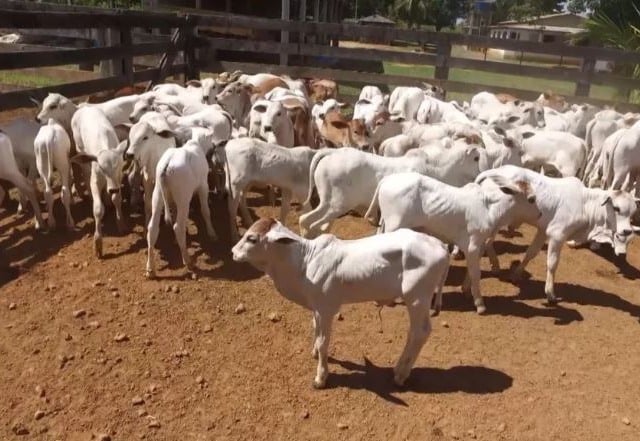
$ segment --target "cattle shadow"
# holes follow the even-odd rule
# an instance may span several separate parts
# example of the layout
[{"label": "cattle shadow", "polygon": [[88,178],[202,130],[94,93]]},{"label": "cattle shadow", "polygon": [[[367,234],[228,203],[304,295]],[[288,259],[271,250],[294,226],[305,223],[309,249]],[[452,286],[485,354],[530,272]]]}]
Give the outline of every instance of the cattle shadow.
[{"label": "cattle shadow", "polygon": [[[600,290],[578,285],[567,283],[559,283],[555,282],[555,294],[560,300],[560,304],[554,307],[549,308],[550,310],[562,307],[562,303],[570,303],[587,306],[597,306],[610,308],[627,313],[640,321],[640,306],[632,303],[615,294]],[[526,299],[537,298],[544,298],[544,288],[545,282],[528,279],[520,282],[520,291],[519,296]]]},{"label": "cattle shadow", "polygon": [[529,245],[527,244],[517,244],[512,242],[495,240],[494,243],[494,248],[498,256],[505,254],[521,254],[525,253]]},{"label": "cattle shadow", "polygon": [[357,390],[363,389],[371,392],[385,400],[397,405],[408,406],[406,402],[394,394],[405,392],[412,392],[424,394],[440,394],[461,392],[480,395],[504,392],[513,385],[513,378],[501,371],[481,366],[455,366],[450,369],[414,367],[404,386],[398,387],[393,382],[393,368],[376,366],[368,358],[364,357],[364,364],[359,364],[344,360],[338,360],[330,357],[328,361],[352,372],[346,373],[330,373],[327,382],[327,389],[333,389],[342,387]]},{"label": "cattle shadow", "polygon": [[640,270],[629,263],[625,255],[616,256],[613,247],[604,245],[597,250],[591,252],[613,264],[618,269],[620,274],[625,278],[631,280],[635,280],[640,279]]},{"label": "cattle shadow", "polygon": [[[527,319],[538,317],[547,317],[553,319],[554,325],[566,325],[584,320],[583,316],[575,309],[567,308],[561,305],[550,305],[542,307],[535,307],[522,302],[520,297],[506,296],[501,296],[485,296],[484,300],[487,310],[485,314],[488,315],[509,316]],[[443,294],[443,310],[447,311],[466,312],[475,313],[475,309],[472,297],[468,295],[457,292],[449,292]],[[539,294],[534,298],[542,299]],[[543,290],[541,295],[544,297]]]}]

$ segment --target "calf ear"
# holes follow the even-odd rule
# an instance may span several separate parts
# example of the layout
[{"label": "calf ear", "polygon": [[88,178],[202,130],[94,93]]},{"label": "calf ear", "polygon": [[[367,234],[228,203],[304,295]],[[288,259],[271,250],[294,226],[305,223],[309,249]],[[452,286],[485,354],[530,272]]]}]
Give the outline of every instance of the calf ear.
[{"label": "calf ear", "polygon": [[296,241],[292,238],[288,237],[282,237],[274,240],[275,243],[287,245],[295,242]]},{"label": "calf ear", "polygon": [[202,87],[202,85],[201,81],[197,80],[190,80],[185,83],[186,86],[198,87]]},{"label": "calf ear", "polygon": [[265,113],[267,109],[267,106],[264,104],[257,104],[259,105],[254,105],[253,110],[254,110],[260,113]]},{"label": "calf ear", "polygon": [[338,120],[333,120],[335,121],[331,121],[330,124],[337,129],[341,129],[339,130],[345,129],[349,127],[349,125],[347,122]]},{"label": "calf ear", "polygon": [[516,191],[512,188],[510,186],[504,185],[499,187],[502,192],[509,195],[513,195],[516,194]]},{"label": "calf ear", "polygon": [[175,135],[171,130],[167,129],[164,129],[156,133],[157,135],[163,138],[170,138],[175,136]]},{"label": "calf ear", "polygon": [[514,123],[519,120],[521,119],[519,118],[521,117],[513,115],[515,116],[510,116],[507,120],[508,123]]},{"label": "calf ear", "polygon": [[69,161],[74,162],[80,164],[84,164],[89,163],[93,161],[97,161],[97,157],[94,155],[92,155],[84,153],[79,153],[69,159],[71,160]]},{"label": "calf ear", "polygon": [[601,206],[605,206],[607,203],[611,203],[612,202],[611,197],[607,195],[604,200],[601,204]]},{"label": "calf ear", "polygon": [[495,133],[496,133],[501,136],[506,136],[506,133],[504,129],[498,126],[497,125],[494,129]]},{"label": "calf ear", "polygon": [[129,144],[129,140],[128,139],[120,142],[117,147],[116,150],[120,155],[124,157],[124,155],[127,150]]}]

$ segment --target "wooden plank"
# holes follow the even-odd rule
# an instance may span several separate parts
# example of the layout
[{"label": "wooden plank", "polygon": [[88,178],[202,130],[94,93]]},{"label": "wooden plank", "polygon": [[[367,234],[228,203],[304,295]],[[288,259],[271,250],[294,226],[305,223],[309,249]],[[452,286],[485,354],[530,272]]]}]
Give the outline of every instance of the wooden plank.
[{"label": "wooden plank", "polygon": [[122,59],[122,73],[128,81],[126,82],[133,84],[133,75],[134,71],[133,64],[133,56],[131,55],[132,47],[132,27],[125,27],[120,29],[120,46],[121,44],[123,58]]},{"label": "wooden plank", "polygon": [[443,39],[438,42],[437,47],[436,65],[434,75],[435,79],[444,80],[448,79],[449,71],[449,60],[451,53],[452,46],[448,39]]},{"label": "wooden plank", "polygon": [[471,45],[479,47],[494,48],[510,50],[581,58],[588,57],[603,60],[609,60],[627,63],[640,63],[640,52],[628,52],[612,49],[602,48],[571,46],[558,43],[545,43],[531,42],[519,40],[497,39],[481,36],[426,31],[395,28],[382,28],[378,26],[347,24],[312,22],[300,22],[270,19],[265,18],[219,14],[200,17],[203,25],[227,27],[244,27],[253,29],[276,30],[286,30],[292,32],[304,32],[308,34],[331,34],[334,38],[345,39],[355,39],[376,37],[388,40],[398,40],[413,41],[421,43],[434,43],[443,38],[448,38],[453,45]]},{"label": "wooden plank", "polygon": [[454,57],[449,59],[449,67],[464,69],[478,70],[500,74],[516,75],[557,80],[575,81],[577,77],[582,75],[578,69],[564,68],[556,68],[536,66],[522,65],[513,63],[489,61]]},{"label": "wooden plank", "polygon": [[[469,94],[474,94],[486,90],[490,90],[496,93],[507,93],[528,100],[534,100],[540,95],[541,91],[536,91],[521,89],[461,82],[449,80],[440,80],[429,78],[422,78],[363,72],[359,72],[331,69],[316,68],[301,66],[286,66],[266,65],[255,63],[243,63],[219,61],[220,68],[224,71],[230,71],[240,70],[246,73],[257,73],[264,72],[289,75],[294,78],[329,78],[341,82],[356,82],[362,84],[386,84],[396,86],[421,86],[423,82],[439,85],[448,91]],[[596,105],[614,105],[621,110],[628,111],[640,111],[640,105],[636,105],[617,101],[612,101],[586,97],[573,97],[569,96],[565,98],[571,103],[588,103]]]},{"label": "wooden plank", "polygon": [[143,43],[134,45],[129,48],[118,46],[78,49],[66,49],[55,51],[13,52],[0,53],[0,70],[60,65],[81,63],[86,62],[95,62],[107,59],[116,58],[120,56],[136,56],[149,55],[162,53],[168,48],[168,43]]},{"label": "wooden plank", "polygon": [[158,66],[159,68],[158,75],[149,82],[146,89],[149,90],[156,84],[163,80],[167,75],[179,50],[184,48],[185,34],[185,28],[183,27],[175,30],[171,39],[171,44],[167,49],[160,61]]},{"label": "wooden plank", "polygon": [[53,28],[62,29],[85,28],[116,28],[121,26],[138,27],[175,27],[184,23],[184,19],[174,14],[162,14],[146,12],[135,12],[118,10],[112,11],[108,10],[98,13],[74,12],[54,12],[20,11],[0,9],[0,28],[12,28],[16,29],[33,28]]},{"label": "wooden plank", "polygon": [[282,45],[277,42],[222,38],[200,38],[200,43],[216,49],[268,53],[280,53],[285,52],[291,55],[297,55],[316,56],[362,60],[388,61],[412,64],[434,64],[437,56],[430,54],[373,49],[334,47],[323,45],[307,44],[303,45],[293,44]]},{"label": "wooden plank", "polygon": [[[288,21],[290,18],[290,0],[281,0],[281,19]],[[284,46],[289,44],[289,32],[283,28],[281,31],[280,43]],[[283,51],[280,55],[280,65],[286,66],[288,63],[288,53]]]},{"label": "wooden plank", "polygon": [[[46,87],[15,91],[0,94],[0,111],[9,110],[22,107],[34,107],[30,99],[32,97],[42,101],[48,93],[59,93],[71,98],[95,93],[107,90],[117,89],[132,84],[124,76],[114,76],[116,77],[103,78],[79,82]],[[158,76],[159,68],[154,68],[141,71],[134,72],[133,78],[134,82],[139,82],[148,81]],[[173,65],[167,73],[170,75],[182,72],[185,64]]]},{"label": "wooden plank", "polygon": [[596,59],[590,58],[585,58],[582,63],[581,72],[582,73],[581,77],[577,79],[576,83],[575,96],[588,97],[589,95],[590,88],[591,82],[591,77],[594,72],[595,64]]}]

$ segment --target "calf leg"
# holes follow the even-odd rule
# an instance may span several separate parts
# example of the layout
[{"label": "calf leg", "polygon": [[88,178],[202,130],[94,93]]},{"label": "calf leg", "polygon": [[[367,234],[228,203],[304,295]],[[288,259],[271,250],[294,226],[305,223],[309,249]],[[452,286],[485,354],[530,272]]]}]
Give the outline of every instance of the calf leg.
[{"label": "calf leg", "polygon": [[53,192],[50,183],[48,179],[44,179],[44,187],[45,185],[44,195],[47,207],[48,217],[47,219],[48,227],[52,230],[56,228],[56,223],[53,209],[54,201]]},{"label": "calf leg", "polygon": [[520,280],[526,267],[531,260],[539,253],[543,246],[545,242],[546,237],[546,233],[539,229],[536,234],[532,242],[528,248],[522,261],[514,270],[512,276],[512,281],[516,282]]},{"label": "calf leg", "polygon": [[111,199],[113,204],[115,208],[116,214],[117,226],[119,233],[123,234],[126,230],[126,225],[122,208],[122,197],[121,190],[111,194]]},{"label": "calf leg", "polygon": [[476,244],[471,244],[468,250],[465,254],[467,260],[468,272],[470,283],[471,292],[473,297],[475,306],[478,314],[484,314],[486,310],[483,299],[480,292],[480,254],[481,247]]},{"label": "calf leg", "polygon": [[318,329],[316,321],[316,316],[314,312],[312,315],[313,341],[312,342],[312,350],[311,354],[313,359],[318,359],[318,348],[316,347],[316,343],[318,336]]},{"label": "calf leg", "polygon": [[230,223],[230,231],[231,237],[233,244],[239,240],[239,234],[236,219],[239,204],[243,195],[237,190],[237,189],[230,193],[234,196],[227,199]]},{"label": "calf leg", "polygon": [[547,271],[545,287],[545,293],[550,304],[556,304],[558,300],[554,292],[554,284],[555,274],[559,262],[563,241],[561,240],[551,239],[549,242],[547,256]]},{"label": "calf leg", "polygon": [[286,220],[289,210],[290,212],[290,207],[292,195],[289,190],[282,189],[281,211],[280,212],[280,221],[284,224],[286,224]]},{"label": "calf leg", "polygon": [[247,228],[253,223],[251,215],[249,211],[248,206],[246,200],[246,193],[247,189],[244,190],[246,191],[242,191],[242,197],[240,201],[240,210],[242,221],[245,227],[247,227]]},{"label": "calf leg", "polygon": [[156,185],[152,194],[152,208],[149,222],[147,228],[147,242],[148,246],[147,255],[146,276],[149,278],[153,278],[156,276],[155,271],[155,246],[158,237],[160,222],[164,205],[160,185]]},{"label": "calf leg", "polygon": [[35,190],[30,186],[30,182],[23,175],[16,171],[15,174],[9,174],[3,177],[14,184],[21,193],[23,195],[28,199],[32,206],[34,211],[36,229],[40,229],[43,228],[44,224],[39,204],[37,200]]},{"label": "calf leg", "polygon": [[183,263],[185,265],[189,272],[194,273],[194,268],[191,259],[188,253],[187,244],[186,231],[188,219],[189,202],[190,202],[189,198],[176,198],[175,202],[177,210],[175,222],[173,227],[177,242],[181,252]]},{"label": "calf leg", "polygon": [[71,207],[70,174],[70,170],[68,167],[64,171],[64,167],[59,167],[61,178],[62,183],[61,190],[61,196],[66,216],[66,226],[68,230],[73,230],[75,226],[75,222],[72,216],[71,211]]},{"label": "calf leg", "polygon": [[208,202],[209,189],[207,181],[198,189],[198,195],[201,213],[204,219],[205,224],[207,232],[207,234],[211,240],[216,240],[216,235],[211,222],[211,215]]},{"label": "calf leg", "polygon": [[93,212],[95,225],[94,240],[94,250],[99,260],[103,255],[103,244],[102,221],[104,214],[104,206],[101,199],[101,187],[98,183],[98,176],[91,177],[90,185],[93,202]]},{"label": "calf leg", "polygon": [[[402,386],[408,377],[420,351],[426,342],[432,330],[430,319],[428,302],[419,301],[414,303],[407,301],[407,307],[410,321],[406,344],[400,357],[394,369],[394,381],[398,386]],[[430,300],[431,295],[427,296]]]},{"label": "calf leg", "polygon": [[314,388],[319,389],[324,388],[326,384],[326,380],[328,376],[328,349],[333,318],[337,311],[326,311],[326,310],[321,313],[316,311],[315,313],[316,329],[316,337],[314,345],[318,353],[318,362],[316,375],[313,382]]}]

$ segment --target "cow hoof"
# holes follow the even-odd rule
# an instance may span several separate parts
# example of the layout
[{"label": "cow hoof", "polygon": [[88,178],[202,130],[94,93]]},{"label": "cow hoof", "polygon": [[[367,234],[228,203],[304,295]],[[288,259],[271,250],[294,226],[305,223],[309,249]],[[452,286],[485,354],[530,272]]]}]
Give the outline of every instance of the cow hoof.
[{"label": "cow hoof", "polygon": [[441,308],[432,309],[430,313],[431,317],[435,317],[439,316],[440,312],[441,312]]},{"label": "cow hoof", "polygon": [[555,297],[547,297],[547,304],[551,306],[555,306],[559,303],[559,299]]},{"label": "cow hoof", "polygon": [[100,259],[103,257],[103,245],[102,238],[98,238],[94,239],[94,250],[97,258]]},{"label": "cow hoof", "polygon": [[324,380],[322,380],[315,378],[312,384],[314,389],[318,390],[320,389],[324,389],[326,385],[326,379]]},{"label": "cow hoof", "polygon": [[405,383],[408,376],[409,375],[401,375],[397,373],[394,376],[394,384],[399,387],[403,387]]},{"label": "cow hoof", "polygon": [[150,270],[146,270],[145,273],[145,277],[150,280],[152,280],[156,278],[156,276],[155,272]]},{"label": "cow hoof", "polygon": [[477,307],[476,305],[476,310],[479,315],[484,315],[486,312],[486,307],[483,305],[478,305]]}]

